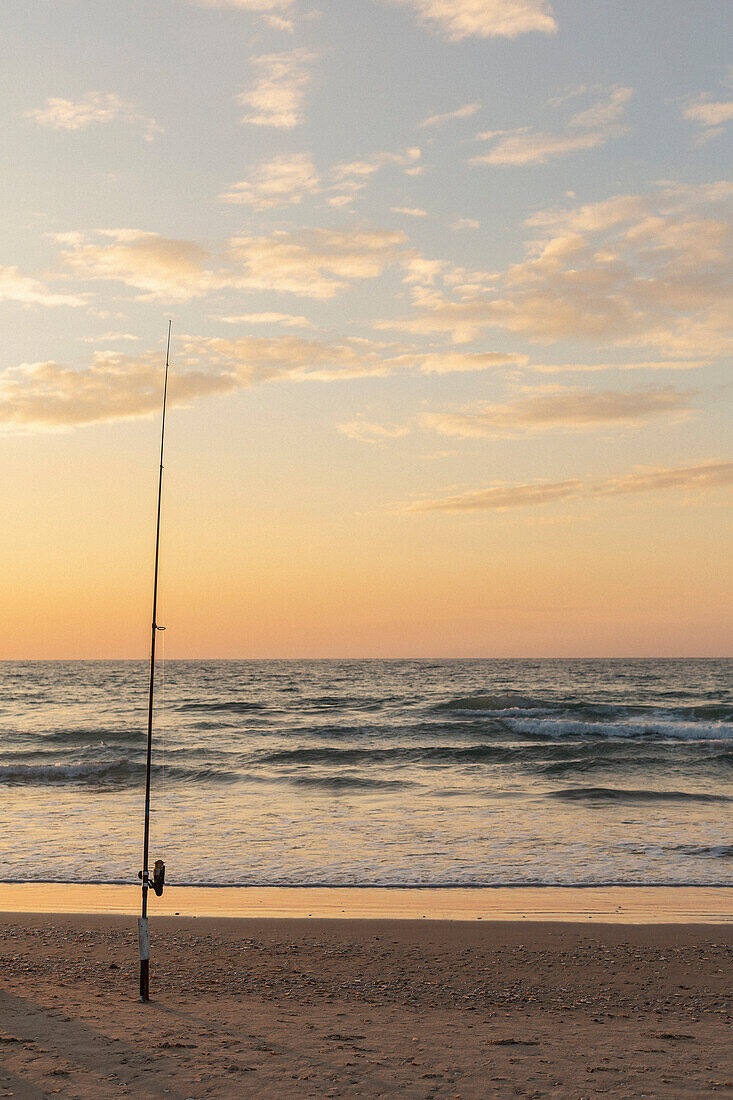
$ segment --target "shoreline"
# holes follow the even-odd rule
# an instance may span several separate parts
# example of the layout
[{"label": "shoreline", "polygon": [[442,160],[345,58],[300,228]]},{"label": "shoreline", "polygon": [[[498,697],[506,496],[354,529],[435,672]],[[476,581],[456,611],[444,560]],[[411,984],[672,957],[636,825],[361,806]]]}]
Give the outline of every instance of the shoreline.
[{"label": "shoreline", "polygon": [[[166,886],[162,899],[149,894],[150,917],[262,918],[266,919],[482,921],[583,922],[626,924],[733,924],[733,887],[659,886],[559,887],[555,886],[439,887],[364,887],[354,886],[306,887],[202,887]],[[0,883],[0,913],[137,915],[141,888],[137,885],[40,883]]]}]

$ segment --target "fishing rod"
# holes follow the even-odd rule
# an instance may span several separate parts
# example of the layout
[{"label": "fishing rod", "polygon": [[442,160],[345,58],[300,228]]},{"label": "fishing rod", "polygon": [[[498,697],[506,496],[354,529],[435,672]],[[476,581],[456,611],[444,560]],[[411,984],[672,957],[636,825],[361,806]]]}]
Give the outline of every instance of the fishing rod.
[{"label": "fishing rod", "polygon": [[170,354],[172,321],[169,319],[166,352],[162,409],[156,527],[152,610],[152,627],[149,675],[145,801],[143,852],[142,870],[138,874],[142,884],[142,901],[141,916],[138,920],[139,952],[140,956],[140,1002],[149,1002],[149,971],[150,951],[147,909],[148,891],[151,886],[158,897],[162,895],[165,877],[165,863],[161,860],[155,860],[152,881],[149,877],[149,850],[151,771],[154,698],[156,637],[159,630],[166,629],[157,625],[157,608],[163,469],[167,394]]}]

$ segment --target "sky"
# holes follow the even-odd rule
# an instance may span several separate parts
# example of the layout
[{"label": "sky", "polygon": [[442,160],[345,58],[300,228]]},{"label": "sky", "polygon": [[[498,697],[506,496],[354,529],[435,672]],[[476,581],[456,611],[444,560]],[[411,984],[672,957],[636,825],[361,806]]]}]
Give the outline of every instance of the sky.
[{"label": "sky", "polygon": [[720,656],[732,653],[730,492],[733,481],[730,380],[732,60],[730,0],[204,0],[4,0],[3,23],[0,297],[0,498],[0,658],[141,658],[148,645],[162,368],[168,318],[173,324],[159,613],[170,657],[529,657]]}]

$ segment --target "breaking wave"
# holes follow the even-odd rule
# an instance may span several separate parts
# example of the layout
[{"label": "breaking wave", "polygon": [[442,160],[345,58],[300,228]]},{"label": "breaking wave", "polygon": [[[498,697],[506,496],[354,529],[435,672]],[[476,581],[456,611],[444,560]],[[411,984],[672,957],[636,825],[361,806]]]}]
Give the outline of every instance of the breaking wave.
[{"label": "breaking wave", "polygon": [[724,703],[668,706],[652,704],[612,704],[583,699],[545,699],[511,692],[497,695],[477,695],[455,698],[436,704],[435,711],[479,715],[494,720],[499,726],[517,735],[533,739],[580,738],[670,739],[675,740],[733,740],[733,706]]}]

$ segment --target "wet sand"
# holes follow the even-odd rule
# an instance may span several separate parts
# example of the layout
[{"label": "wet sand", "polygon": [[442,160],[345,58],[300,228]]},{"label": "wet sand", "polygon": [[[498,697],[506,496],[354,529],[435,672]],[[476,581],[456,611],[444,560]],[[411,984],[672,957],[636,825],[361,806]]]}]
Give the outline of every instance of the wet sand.
[{"label": "wet sand", "polygon": [[639,924],[518,920],[485,921],[152,917],[152,1004],[138,1004],[136,922],[128,916],[15,914],[0,915],[0,1096],[31,1097],[272,1097],[518,1097],[679,1097],[733,1095],[733,1060],[731,1056],[733,926],[725,924]]},{"label": "wet sand", "polygon": [[[151,914],[208,917],[231,917],[391,919],[590,921],[633,923],[733,923],[733,888],[681,887],[488,887],[473,888],[263,887],[166,887],[162,898],[151,897]],[[138,914],[140,904],[140,887],[135,885],[87,885],[34,883],[26,884],[0,884],[0,912]]]}]

